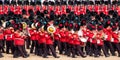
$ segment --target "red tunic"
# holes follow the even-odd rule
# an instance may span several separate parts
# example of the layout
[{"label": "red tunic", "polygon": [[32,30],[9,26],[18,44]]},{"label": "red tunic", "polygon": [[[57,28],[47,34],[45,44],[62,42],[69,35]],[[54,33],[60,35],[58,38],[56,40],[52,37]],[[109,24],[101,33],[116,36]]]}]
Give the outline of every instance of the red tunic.
[{"label": "red tunic", "polygon": [[43,5],[42,8],[42,12],[45,10],[47,10],[47,7]]},{"label": "red tunic", "polygon": [[68,36],[68,43],[70,44],[74,44],[73,37],[72,33],[69,33]]},{"label": "red tunic", "polygon": [[108,8],[106,4],[105,6],[103,6],[102,12],[107,15],[108,15]]},{"label": "red tunic", "polygon": [[44,43],[46,43],[45,33],[43,32],[39,32],[40,34],[38,42],[39,44]]},{"label": "red tunic", "polygon": [[80,45],[80,43],[79,38],[77,34],[73,34],[74,44],[75,45]]},{"label": "red tunic", "polygon": [[48,7],[49,11],[49,12],[53,10],[54,10],[54,6],[50,6]]},{"label": "red tunic", "polygon": [[40,37],[40,33],[38,32],[36,32],[36,40],[38,41]]},{"label": "red tunic", "polygon": [[8,14],[8,10],[9,6],[7,5],[2,6],[4,7],[3,11],[5,12],[2,13],[7,14]]},{"label": "red tunic", "polygon": [[111,34],[112,30],[110,30],[104,29],[104,33],[106,34],[105,39],[107,41],[111,41],[112,34],[111,36]]},{"label": "red tunic", "polygon": [[34,30],[30,32],[31,38],[30,36],[31,40],[36,40],[36,35],[37,31],[35,30]]},{"label": "red tunic", "polygon": [[119,16],[120,14],[120,6],[117,6],[116,9],[118,13]]},{"label": "red tunic", "polygon": [[95,13],[96,11],[99,15],[101,11],[100,10],[100,6],[97,5],[93,7],[95,7]]},{"label": "red tunic", "polygon": [[19,33],[14,33],[14,44],[17,45],[24,45],[24,38],[22,36],[21,37]]},{"label": "red tunic", "polygon": [[88,10],[90,11],[94,10],[93,9],[92,5],[88,5]]},{"label": "red tunic", "polygon": [[68,5],[68,8],[71,12],[72,10],[72,6],[70,5]]},{"label": "red tunic", "polygon": [[112,36],[113,40],[112,42],[117,43],[119,43],[118,36],[118,34],[114,32],[112,32]]},{"label": "red tunic", "polygon": [[61,42],[66,42],[66,35],[64,31],[61,31],[60,34],[61,38],[60,39]]},{"label": "red tunic", "polygon": [[81,6],[80,8],[81,14],[86,14],[86,7],[85,6]]},{"label": "red tunic", "polygon": [[1,4],[0,7],[0,14],[3,14],[3,8]]},{"label": "red tunic", "polygon": [[40,11],[40,6],[38,4],[36,7],[36,11]]},{"label": "red tunic", "polygon": [[61,15],[60,6],[56,6],[55,9],[55,14],[57,15]]},{"label": "red tunic", "polygon": [[10,11],[12,11],[14,14],[15,12],[15,8],[12,4],[10,7],[9,5]]},{"label": "red tunic", "polygon": [[21,6],[16,6],[15,13],[16,14],[22,14],[22,10]]},{"label": "red tunic", "polygon": [[51,45],[53,44],[53,41],[51,37],[48,33],[45,33],[46,43],[46,44]]},{"label": "red tunic", "polygon": [[29,7],[30,6],[26,5],[22,7],[24,8],[22,9],[25,9],[27,14],[28,16],[29,14],[28,9],[29,11]]},{"label": "red tunic", "polygon": [[101,46],[102,45],[105,43],[103,41],[100,37],[103,35],[99,33],[98,33],[96,37],[97,43],[97,44]]},{"label": "red tunic", "polygon": [[54,34],[54,40],[59,40],[60,38],[59,34],[60,30],[61,29],[57,28]]},{"label": "red tunic", "polygon": [[0,31],[0,40],[3,40],[4,38],[4,32],[2,31]]},{"label": "red tunic", "polygon": [[66,6],[61,6],[62,10],[61,9],[61,14],[66,14]]},{"label": "red tunic", "polygon": [[6,41],[10,41],[14,39],[13,33],[10,29],[6,29],[8,30],[5,30],[5,37]]}]

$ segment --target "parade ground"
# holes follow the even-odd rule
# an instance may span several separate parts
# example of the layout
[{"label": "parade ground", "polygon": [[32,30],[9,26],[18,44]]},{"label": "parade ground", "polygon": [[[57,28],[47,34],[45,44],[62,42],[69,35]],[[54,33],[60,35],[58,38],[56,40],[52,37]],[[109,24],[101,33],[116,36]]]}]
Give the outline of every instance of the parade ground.
[{"label": "parade ground", "polygon": [[[79,57],[81,56],[75,56],[78,58],[74,58],[68,57],[64,55],[59,55],[57,52],[58,56],[60,56],[60,58],[55,58],[52,56],[47,56],[50,58],[45,58],[38,56],[37,56],[33,54],[29,54],[31,55],[27,58],[20,57],[18,58],[13,58],[13,56],[14,55],[10,54],[3,53],[4,57],[2,58],[0,58],[0,60],[120,60],[120,57],[114,56],[107,57],[103,56],[101,56],[97,58],[88,56],[85,58]],[[30,51],[28,50],[27,50],[28,52]]]}]

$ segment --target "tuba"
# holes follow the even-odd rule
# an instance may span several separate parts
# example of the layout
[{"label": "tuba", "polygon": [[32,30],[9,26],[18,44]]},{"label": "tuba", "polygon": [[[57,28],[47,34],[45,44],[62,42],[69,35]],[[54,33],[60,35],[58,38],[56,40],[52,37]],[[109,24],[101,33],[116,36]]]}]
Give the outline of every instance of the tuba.
[{"label": "tuba", "polygon": [[47,31],[50,33],[54,33],[56,30],[54,26],[53,25],[49,25],[51,26],[48,26]]}]

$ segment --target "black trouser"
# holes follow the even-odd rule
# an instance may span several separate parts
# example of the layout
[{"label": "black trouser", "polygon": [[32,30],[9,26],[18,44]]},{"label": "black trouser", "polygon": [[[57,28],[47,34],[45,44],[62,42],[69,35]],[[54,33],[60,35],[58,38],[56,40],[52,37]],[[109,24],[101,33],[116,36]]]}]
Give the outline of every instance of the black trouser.
[{"label": "black trouser", "polygon": [[31,46],[30,53],[33,53],[34,47],[35,49],[35,53],[36,55],[37,47],[37,42],[38,44],[37,40],[32,40],[32,45]]},{"label": "black trouser", "polygon": [[67,46],[66,42],[61,42],[60,45],[60,54],[63,54],[63,50],[66,54],[67,50]]},{"label": "black trouser", "polygon": [[1,50],[3,50],[2,40],[0,40],[0,57],[3,56]]},{"label": "black trouser", "polygon": [[26,40],[26,46],[28,50],[30,47],[30,37],[28,37],[24,40]]},{"label": "black trouser", "polygon": [[113,43],[116,49],[116,52],[117,50],[119,57],[120,55],[120,44],[118,43]]},{"label": "black trouser", "polygon": [[4,45],[3,40],[0,40],[0,44],[2,52],[6,52],[4,50]]},{"label": "black trouser", "polygon": [[92,44],[91,45],[90,55],[93,55],[94,53],[94,57],[95,56],[99,55],[98,50],[97,44],[90,43]]},{"label": "black trouser", "polygon": [[9,54],[9,49],[11,49],[11,52],[14,53],[14,47],[13,40],[9,40],[11,41],[6,41],[6,53]]},{"label": "black trouser", "polygon": [[48,48],[47,52],[52,52],[52,55],[55,57],[57,57],[56,53],[52,44],[48,44],[47,46]]},{"label": "black trouser", "polygon": [[80,55],[83,57],[84,57],[84,54],[81,48],[83,48],[79,45],[75,45],[76,50],[79,54]]},{"label": "black trouser", "polygon": [[38,50],[40,56],[47,57],[47,48],[45,43],[41,43],[40,45],[39,43],[39,50],[38,48],[39,52]]},{"label": "black trouser", "polygon": [[103,52],[106,57],[107,57],[108,54],[106,50],[105,51],[105,46],[103,45],[98,45],[98,52],[100,56],[101,54],[101,48]]},{"label": "black trouser", "polygon": [[54,45],[53,45],[56,52],[56,48],[58,45],[58,49],[60,52],[60,41],[58,40],[54,40]]},{"label": "black trouser", "polygon": [[68,51],[67,56],[70,56],[72,52],[72,57],[75,57],[75,46],[73,44],[69,44],[68,47]]},{"label": "black trouser", "polygon": [[85,48],[86,54],[88,55],[92,55],[90,54],[91,48],[91,43],[89,42],[87,42]]},{"label": "black trouser", "polygon": [[15,51],[13,56],[15,57],[19,57],[20,56],[24,57],[28,55],[24,47],[24,45],[16,45],[15,47]]},{"label": "black trouser", "polygon": [[115,55],[115,51],[113,45],[112,47],[112,43],[108,41],[104,41],[104,44],[106,49],[105,49],[109,55],[108,51],[109,53],[109,49],[111,53],[113,55]]}]

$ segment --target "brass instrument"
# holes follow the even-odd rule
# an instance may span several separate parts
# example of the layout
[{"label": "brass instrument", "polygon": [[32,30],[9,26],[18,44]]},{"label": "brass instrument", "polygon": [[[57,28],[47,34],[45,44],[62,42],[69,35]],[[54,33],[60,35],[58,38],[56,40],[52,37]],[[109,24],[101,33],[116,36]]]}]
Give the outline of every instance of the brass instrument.
[{"label": "brass instrument", "polygon": [[48,32],[52,34],[53,33],[56,31],[55,27],[52,25],[48,27],[47,30]]},{"label": "brass instrument", "polygon": [[25,22],[21,22],[24,30],[25,29],[27,28],[27,23]]}]

